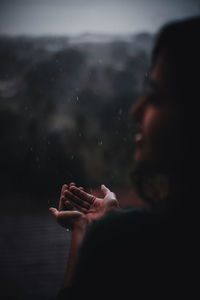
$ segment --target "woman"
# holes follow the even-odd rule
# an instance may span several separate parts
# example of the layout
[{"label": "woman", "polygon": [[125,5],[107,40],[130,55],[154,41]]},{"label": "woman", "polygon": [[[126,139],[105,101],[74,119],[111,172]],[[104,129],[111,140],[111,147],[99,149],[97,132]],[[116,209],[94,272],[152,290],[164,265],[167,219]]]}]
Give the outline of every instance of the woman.
[{"label": "woman", "polygon": [[[52,213],[62,225],[72,229],[72,243],[67,272],[59,299],[76,298],[80,293],[90,298],[108,295],[117,296],[121,292],[126,295],[159,297],[184,294],[193,292],[189,287],[191,276],[191,267],[194,262],[192,258],[195,252],[195,240],[191,233],[191,227],[188,223],[188,216],[192,214],[192,209],[188,210],[188,203],[192,198],[191,164],[193,165],[193,152],[195,140],[191,138],[191,127],[194,133],[193,123],[189,123],[193,114],[193,106],[189,104],[190,99],[195,102],[199,97],[199,79],[196,75],[200,66],[200,47],[197,42],[200,31],[200,17],[170,24],[164,27],[159,34],[153,51],[149,82],[149,89],[132,109],[131,114],[138,126],[135,142],[134,164],[137,171],[143,174],[159,173],[167,176],[169,183],[169,196],[152,209],[138,210],[134,209],[121,210],[115,195],[104,186],[100,187],[105,197],[100,199],[86,193],[81,189],[72,184],[68,187],[64,185],[61,194],[59,209],[51,208]],[[186,246],[190,243],[190,252],[186,252]]]}]

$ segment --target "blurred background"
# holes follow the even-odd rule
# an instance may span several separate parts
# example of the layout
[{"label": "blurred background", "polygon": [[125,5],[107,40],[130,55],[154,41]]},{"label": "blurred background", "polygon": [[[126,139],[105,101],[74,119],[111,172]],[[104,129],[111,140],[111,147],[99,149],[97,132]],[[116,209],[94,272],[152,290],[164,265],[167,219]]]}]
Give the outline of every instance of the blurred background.
[{"label": "blurred background", "polygon": [[142,93],[149,65],[151,52],[156,34],[161,26],[167,22],[200,14],[200,5],[198,0],[153,0],[149,1],[145,0],[84,0],[34,0],[8,0],[0,2],[0,127],[1,137],[0,174],[1,184],[0,237],[1,241],[0,260],[0,278],[2,299],[54,299],[59,289],[66,265],[71,234],[58,226],[48,212],[48,207],[57,205],[62,184],[72,181],[97,194],[102,182],[116,193],[122,206],[138,205],[142,203],[133,186],[129,176],[133,166],[132,161],[134,148],[133,141],[133,130],[129,115],[130,108],[138,99]]}]

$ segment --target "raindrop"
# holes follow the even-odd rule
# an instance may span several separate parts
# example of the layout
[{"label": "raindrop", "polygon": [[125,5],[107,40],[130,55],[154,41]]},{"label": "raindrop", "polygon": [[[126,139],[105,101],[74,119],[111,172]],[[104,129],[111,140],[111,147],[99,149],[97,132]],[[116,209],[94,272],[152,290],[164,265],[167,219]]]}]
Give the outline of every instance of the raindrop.
[{"label": "raindrop", "polygon": [[148,79],[149,77],[149,72],[146,72],[145,74],[145,78]]},{"label": "raindrop", "polygon": [[71,155],[71,160],[75,159],[74,158],[74,155]]},{"label": "raindrop", "polygon": [[66,230],[66,232],[69,232],[70,231],[68,227]]},{"label": "raindrop", "polygon": [[98,140],[98,145],[101,146],[102,146],[103,143],[101,139],[99,142]]},{"label": "raindrop", "polygon": [[120,107],[118,114],[121,115],[122,115],[123,111]]},{"label": "raindrop", "polygon": [[76,100],[79,101],[79,97],[77,95]]}]

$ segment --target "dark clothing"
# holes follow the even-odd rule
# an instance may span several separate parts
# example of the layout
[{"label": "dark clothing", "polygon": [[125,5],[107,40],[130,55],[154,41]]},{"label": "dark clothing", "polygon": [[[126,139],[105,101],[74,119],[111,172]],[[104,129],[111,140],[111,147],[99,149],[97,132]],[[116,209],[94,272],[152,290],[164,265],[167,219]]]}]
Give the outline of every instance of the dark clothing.
[{"label": "dark clothing", "polygon": [[179,220],[178,223],[174,218],[159,214],[155,214],[148,210],[134,209],[128,209],[118,212],[113,212],[93,224],[89,230],[83,243],[73,279],[71,287],[60,292],[59,299],[74,299],[78,294],[87,295],[87,299],[97,299],[102,295],[103,299],[108,298],[108,295],[117,296],[121,293],[127,296],[131,294],[133,299],[143,298],[147,296],[162,299],[166,296],[169,299],[179,297],[187,294],[190,275],[189,270],[193,268],[192,259],[188,251],[188,246],[193,247],[190,241],[190,232],[186,232],[184,224]]}]

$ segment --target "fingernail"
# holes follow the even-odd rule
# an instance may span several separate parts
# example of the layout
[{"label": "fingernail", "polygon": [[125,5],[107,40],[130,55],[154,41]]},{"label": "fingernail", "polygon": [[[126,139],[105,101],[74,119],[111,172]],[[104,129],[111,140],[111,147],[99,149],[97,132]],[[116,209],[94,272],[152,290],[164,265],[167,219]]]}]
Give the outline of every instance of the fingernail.
[{"label": "fingernail", "polygon": [[76,190],[76,186],[72,186],[74,185],[70,186],[69,190]]}]

